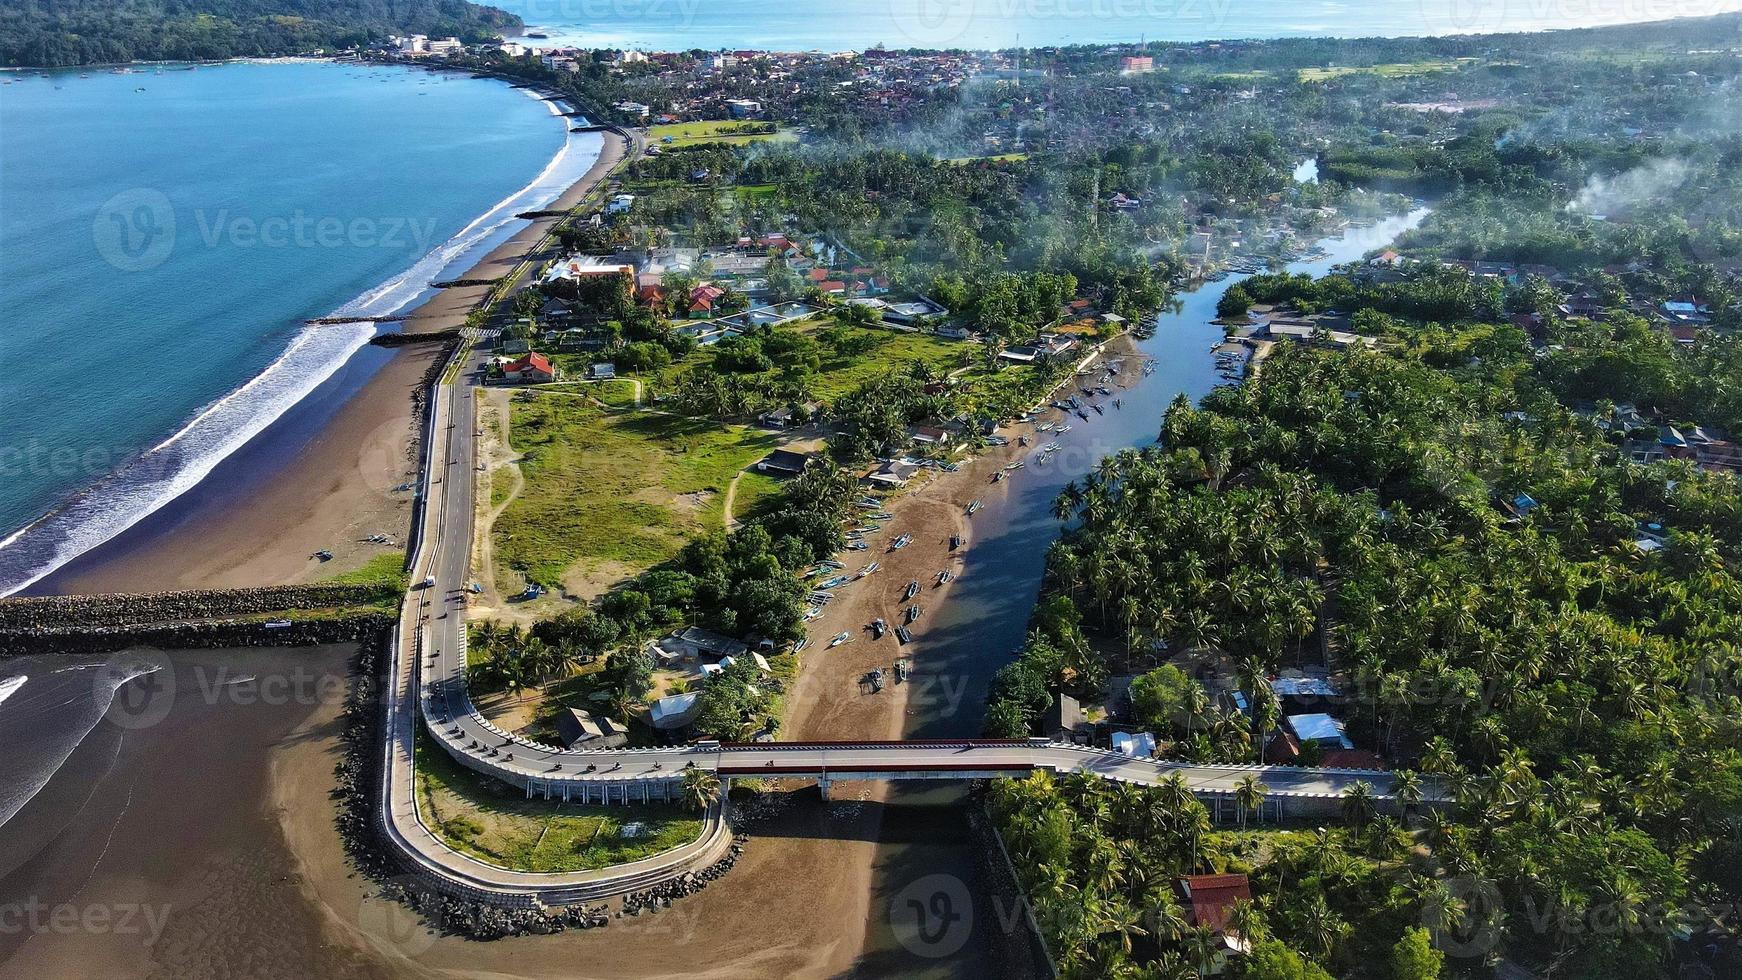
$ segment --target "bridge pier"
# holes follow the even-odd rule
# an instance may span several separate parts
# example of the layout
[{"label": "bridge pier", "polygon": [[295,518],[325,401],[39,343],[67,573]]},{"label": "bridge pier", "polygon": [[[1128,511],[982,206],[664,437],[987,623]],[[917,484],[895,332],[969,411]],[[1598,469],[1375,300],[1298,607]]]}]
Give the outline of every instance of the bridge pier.
[{"label": "bridge pier", "polygon": [[817,784],[820,792],[821,798],[824,802],[829,802],[831,797],[830,790],[831,782],[826,776],[818,777]]}]

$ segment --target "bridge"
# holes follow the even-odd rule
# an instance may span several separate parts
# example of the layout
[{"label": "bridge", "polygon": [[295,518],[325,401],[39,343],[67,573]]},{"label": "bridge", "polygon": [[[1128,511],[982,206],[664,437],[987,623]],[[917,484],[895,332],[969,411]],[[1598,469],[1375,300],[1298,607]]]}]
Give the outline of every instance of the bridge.
[{"label": "bridge", "polygon": [[816,779],[826,798],[833,783],[842,780],[959,780],[1022,775],[1036,771],[1081,772],[1120,782],[1154,786],[1177,777],[1221,818],[1242,778],[1255,775],[1278,813],[1294,801],[1333,801],[1358,782],[1366,782],[1381,801],[1391,796],[1391,775],[1380,771],[1196,765],[1132,757],[1043,739],[900,742],[828,742],[714,743],[622,750],[566,750],[537,743],[494,726],[478,712],[467,693],[465,603],[474,521],[476,407],[473,387],[464,377],[482,371],[481,335],[468,331],[454,362],[434,388],[429,404],[410,568],[412,581],[393,639],[382,775],[381,819],[387,839],[403,853],[404,860],[451,894],[507,904],[568,904],[637,890],[718,859],[730,845],[724,794],[708,811],[702,836],[690,844],[629,865],[567,874],[528,874],[495,867],[449,848],[423,821],[414,800],[414,743],[420,725],[440,749],[469,769],[521,788],[529,797],[576,802],[621,804],[677,800],[687,771],[698,768],[718,773],[723,783],[735,778],[787,777]]}]

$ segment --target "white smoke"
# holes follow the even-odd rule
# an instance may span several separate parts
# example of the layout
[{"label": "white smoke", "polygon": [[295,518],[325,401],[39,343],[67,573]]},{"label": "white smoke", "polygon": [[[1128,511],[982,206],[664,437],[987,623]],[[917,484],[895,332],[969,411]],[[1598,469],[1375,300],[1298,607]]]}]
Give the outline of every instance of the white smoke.
[{"label": "white smoke", "polygon": [[1593,176],[1566,207],[1567,211],[1595,215],[1607,215],[1632,209],[1663,197],[1683,183],[1693,170],[1681,159],[1665,158],[1654,160],[1614,176]]}]

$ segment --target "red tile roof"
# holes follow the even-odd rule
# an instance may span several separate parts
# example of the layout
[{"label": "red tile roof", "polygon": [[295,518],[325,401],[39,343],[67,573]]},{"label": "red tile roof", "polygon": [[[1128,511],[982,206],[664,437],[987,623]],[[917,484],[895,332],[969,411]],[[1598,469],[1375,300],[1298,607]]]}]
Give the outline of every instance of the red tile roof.
[{"label": "red tile roof", "polygon": [[1189,903],[1189,918],[1192,924],[1219,933],[1226,932],[1229,913],[1236,900],[1251,901],[1251,894],[1248,877],[1244,874],[1189,875],[1179,880],[1178,886],[1183,896]]},{"label": "red tile roof", "polygon": [[508,374],[517,374],[526,371],[529,367],[539,372],[549,374],[554,373],[548,360],[540,353],[532,352],[504,366],[503,371]]}]

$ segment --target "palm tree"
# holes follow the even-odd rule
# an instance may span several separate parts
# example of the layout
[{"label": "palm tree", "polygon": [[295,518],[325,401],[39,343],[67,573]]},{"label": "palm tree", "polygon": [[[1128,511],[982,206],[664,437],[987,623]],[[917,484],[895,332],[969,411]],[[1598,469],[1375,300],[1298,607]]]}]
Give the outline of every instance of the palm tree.
[{"label": "palm tree", "polygon": [[1235,901],[1228,913],[1226,931],[1236,936],[1248,944],[1254,943],[1264,938],[1268,931],[1262,912],[1253,901],[1240,899]]},{"label": "palm tree", "polygon": [[1342,812],[1345,820],[1358,829],[1366,826],[1376,814],[1376,805],[1372,795],[1372,787],[1366,781],[1357,781],[1344,792],[1342,799]]},{"label": "palm tree", "polygon": [[1401,770],[1393,774],[1392,789],[1393,795],[1402,808],[1402,813],[1406,820],[1423,800],[1423,790],[1419,777],[1413,771]]},{"label": "palm tree", "polygon": [[693,768],[684,773],[683,788],[684,797],[690,806],[699,811],[705,811],[720,797],[721,781],[714,771],[703,768]]},{"label": "palm tree", "polygon": [[1248,773],[1239,780],[1234,791],[1234,799],[1240,811],[1240,828],[1245,829],[1249,813],[1257,811],[1261,806],[1265,796],[1266,786],[1257,779],[1256,775]]}]

